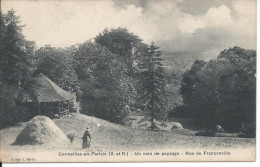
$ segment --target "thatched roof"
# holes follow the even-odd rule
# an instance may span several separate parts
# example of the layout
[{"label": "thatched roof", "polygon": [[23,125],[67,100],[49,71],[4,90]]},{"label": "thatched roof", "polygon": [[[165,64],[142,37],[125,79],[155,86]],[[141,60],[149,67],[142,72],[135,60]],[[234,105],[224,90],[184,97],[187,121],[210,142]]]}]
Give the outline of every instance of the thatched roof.
[{"label": "thatched roof", "polygon": [[65,101],[73,99],[77,98],[76,97],[76,96],[64,90],[57,85],[53,82],[47,77],[43,74],[41,73],[34,78],[30,79],[25,87],[25,90],[27,90],[20,93],[20,98],[22,98],[22,101],[25,102],[48,102]]}]

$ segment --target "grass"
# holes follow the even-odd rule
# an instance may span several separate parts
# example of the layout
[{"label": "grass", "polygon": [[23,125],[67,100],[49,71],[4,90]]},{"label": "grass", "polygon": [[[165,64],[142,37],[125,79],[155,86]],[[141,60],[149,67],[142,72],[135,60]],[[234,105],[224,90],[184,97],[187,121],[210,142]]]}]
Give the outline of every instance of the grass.
[{"label": "grass", "polygon": [[[198,131],[190,130],[181,132],[175,131],[152,131],[132,128],[108,122],[104,120],[93,117],[75,113],[70,117],[59,119],[54,119],[54,121],[59,128],[64,132],[66,136],[71,133],[75,133],[76,137],[72,143],[68,142],[57,145],[47,145],[33,146],[29,145],[21,146],[10,146],[15,141],[16,137],[22,130],[26,126],[26,122],[16,126],[0,130],[1,146],[4,150],[16,150],[31,151],[52,149],[53,150],[59,149],[72,150],[81,150],[81,138],[85,130],[86,126],[90,128],[90,132],[92,139],[90,150],[97,151],[102,151],[121,150],[119,151],[156,150],[182,148],[224,148],[247,147],[255,145],[255,139],[232,137],[211,137],[197,136],[193,135]],[[98,123],[102,126],[97,126]]]}]

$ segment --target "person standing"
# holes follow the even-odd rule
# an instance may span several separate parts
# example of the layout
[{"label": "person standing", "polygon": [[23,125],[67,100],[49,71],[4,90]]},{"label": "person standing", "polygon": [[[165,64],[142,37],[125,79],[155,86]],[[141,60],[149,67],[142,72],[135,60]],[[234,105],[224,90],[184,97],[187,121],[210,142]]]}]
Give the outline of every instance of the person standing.
[{"label": "person standing", "polygon": [[90,133],[90,128],[87,127],[85,132],[82,138],[80,139],[83,139],[82,144],[82,149],[85,149],[90,147],[91,137],[89,131]]}]

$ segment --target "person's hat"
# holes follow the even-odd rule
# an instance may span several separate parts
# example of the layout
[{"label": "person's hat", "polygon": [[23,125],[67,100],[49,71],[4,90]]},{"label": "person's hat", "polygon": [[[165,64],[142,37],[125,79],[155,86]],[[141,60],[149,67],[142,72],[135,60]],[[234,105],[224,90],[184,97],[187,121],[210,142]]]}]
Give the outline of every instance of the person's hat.
[{"label": "person's hat", "polygon": [[85,128],[88,130],[91,128],[87,127]]}]

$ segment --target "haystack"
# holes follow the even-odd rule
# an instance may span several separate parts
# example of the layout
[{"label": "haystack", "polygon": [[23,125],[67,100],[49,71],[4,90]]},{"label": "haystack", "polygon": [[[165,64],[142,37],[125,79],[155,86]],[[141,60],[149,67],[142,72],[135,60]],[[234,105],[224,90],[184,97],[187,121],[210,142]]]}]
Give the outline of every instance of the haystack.
[{"label": "haystack", "polygon": [[27,145],[27,144],[31,145],[50,144],[65,142],[69,141],[68,140],[64,133],[62,132],[50,118],[43,116],[37,116],[32,119],[29,122],[19,135],[18,135],[14,144],[15,145]]}]

